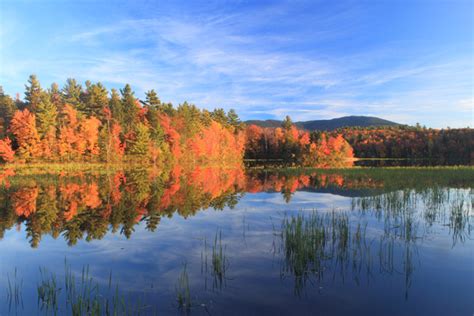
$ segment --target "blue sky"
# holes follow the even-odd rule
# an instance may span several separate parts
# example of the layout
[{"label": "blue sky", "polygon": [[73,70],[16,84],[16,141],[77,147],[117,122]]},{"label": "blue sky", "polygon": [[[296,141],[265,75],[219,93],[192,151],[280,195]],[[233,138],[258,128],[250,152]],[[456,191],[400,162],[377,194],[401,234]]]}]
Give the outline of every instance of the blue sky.
[{"label": "blue sky", "polygon": [[109,88],[119,88],[129,82],[141,99],[146,90],[154,88],[163,100],[178,104],[186,100],[204,108],[222,107],[226,109],[235,108],[243,119],[260,118],[281,118],[288,114],[295,120],[325,119],[349,115],[372,115],[409,124],[420,123],[432,127],[474,127],[474,1],[401,0],[383,1],[189,1],[18,1],[0,0],[0,83],[8,94],[22,93],[29,74],[36,73],[45,87],[57,81],[61,86],[69,76],[81,80],[101,81]]}]

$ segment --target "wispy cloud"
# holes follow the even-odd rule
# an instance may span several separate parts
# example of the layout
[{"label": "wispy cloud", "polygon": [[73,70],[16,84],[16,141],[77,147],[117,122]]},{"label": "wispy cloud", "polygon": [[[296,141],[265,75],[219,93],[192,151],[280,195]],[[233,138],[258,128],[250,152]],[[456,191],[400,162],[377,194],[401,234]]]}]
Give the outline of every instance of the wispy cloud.
[{"label": "wispy cloud", "polygon": [[[15,81],[29,71],[47,73],[52,80],[62,82],[69,76],[103,82],[114,87],[131,83],[140,97],[148,89],[155,88],[163,99],[178,103],[186,100],[207,108],[220,107],[237,109],[245,119],[255,117],[280,118],[290,113],[296,120],[330,118],[345,115],[373,115],[400,120],[403,124],[426,120],[426,110],[434,114],[428,120],[432,126],[444,126],[441,113],[448,107],[453,111],[464,112],[472,105],[472,88],[473,66],[470,56],[438,53],[422,54],[399,40],[391,42],[387,40],[358,49],[345,49],[344,43],[366,31],[367,8],[363,5],[337,6],[309,11],[304,10],[308,3],[297,5],[283,1],[272,5],[259,5],[234,11],[219,6],[197,10],[172,10],[138,18],[126,17],[106,23],[96,23],[95,27],[73,32],[56,32],[44,46],[58,48],[30,58],[15,58],[13,53],[7,56],[15,61],[2,66],[1,81]],[[457,126],[469,125],[468,117],[458,121]]]}]

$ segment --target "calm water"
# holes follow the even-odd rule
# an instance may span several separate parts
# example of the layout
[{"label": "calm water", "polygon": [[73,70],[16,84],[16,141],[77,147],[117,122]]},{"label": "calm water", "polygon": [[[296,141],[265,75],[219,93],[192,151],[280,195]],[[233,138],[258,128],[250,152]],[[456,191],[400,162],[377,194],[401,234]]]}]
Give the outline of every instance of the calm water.
[{"label": "calm water", "polygon": [[27,176],[25,171],[0,170],[0,275],[2,284],[0,315],[17,315],[68,314],[88,299],[136,314],[142,314],[253,315],[272,314],[303,315],[312,314],[335,315],[358,314],[399,315],[472,315],[474,311],[474,278],[473,203],[474,171],[447,169],[363,169],[349,171],[283,172],[278,173],[205,168],[188,171],[176,167],[168,171],[147,170],[139,171],[62,173],[58,174],[41,172]]}]

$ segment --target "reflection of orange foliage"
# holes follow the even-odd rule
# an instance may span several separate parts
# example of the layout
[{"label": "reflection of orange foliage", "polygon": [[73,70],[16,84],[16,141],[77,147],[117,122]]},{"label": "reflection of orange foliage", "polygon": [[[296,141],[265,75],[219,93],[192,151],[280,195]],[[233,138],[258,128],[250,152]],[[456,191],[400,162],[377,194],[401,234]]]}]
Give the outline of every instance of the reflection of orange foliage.
[{"label": "reflection of orange foliage", "polygon": [[191,185],[199,187],[204,192],[210,194],[211,198],[216,198],[220,196],[226,192],[234,188],[235,184],[242,183],[241,179],[245,176],[244,175],[242,168],[227,169],[217,168],[210,168],[212,167],[203,168],[197,167],[188,177],[188,181]]},{"label": "reflection of orange foliage", "polygon": [[[383,183],[364,176],[341,174],[328,171],[309,174],[282,174],[256,173],[244,174],[241,165],[216,168],[206,167],[184,168],[177,164],[166,174],[155,173],[158,178],[151,178],[145,173],[131,174],[128,182],[124,171],[105,178],[99,175],[69,174],[59,178],[59,187],[49,182],[45,186],[28,184],[24,187],[3,190],[4,194],[11,202],[6,205],[12,205],[12,210],[18,218],[17,222],[44,221],[45,225],[27,225],[36,230],[47,230],[54,235],[73,228],[86,231],[96,238],[103,236],[109,223],[115,228],[122,225],[124,230],[133,231],[133,225],[141,221],[152,227],[158,218],[164,215],[170,216],[175,212],[184,217],[194,214],[198,210],[212,207],[220,209],[226,206],[232,206],[240,192],[282,192],[286,201],[290,199],[293,192],[309,187],[316,188],[339,188],[344,189],[381,187]],[[8,177],[14,175],[13,169],[6,169],[0,175],[0,181],[6,182]],[[37,212],[36,201],[40,201],[41,209],[49,210],[59,209],[63,216],[50,212]],[[50,209],[46,203],[54,203]],[[37,231],[40,236],[45,231]],[[42,216],[50,216],[49,220]],[[74,219],[73,226],[69,222]]]},{"label": "reflection of orange foliage", "polygon": [[121,199],[122,195],[120,188],[121,185],[126,183],[126,179],[125,175],[123,171],[122,171],[115,173],[113,180],[113,186],[111,192],[111,198],[112,202],[114,205],[118,204]]},{"label": "reflection of orange foliage", "polygon": [[101,201],[99,195],[98,187],[97,183],[88,184],[84,184],[80,185],[75,183],[70,183],[65,185],[64,185],[59,188],[61,195],[62,199],[66,206],[65,209],[64,218],[68,221],[72,219],[77,213],[79,208],[88,207],[94,209],[101,205]]},{"label": "reflection of orange foliage", "polygon": [[0,185],[4,185],[7,189],[8,188],[10,187],[10,183],[8,179],[10,177],[15,175],[15,171],[11,168],[9,168],[2,170],[0,173]]},{"label": "reflection of orange foliage", "polygon": [[38,196],[39,191],[38,187],[29,187],[23,188],[13,193],[11,198],[14,211],[17,216],[23,216],[27,218],[32,214],[36,212],[36,200]]},{"label": "reflection of orange foliage", "polygon": [[180,178],[182,170],[182,169],[179,165],[175,165],[171,172],[170,177],[170,186],[166,189],[165,190],[161,199],[160,206],[164,208],[168,208],[171,203],[171,200],[172,196],[178,192],[181,186],[180,185]]}]

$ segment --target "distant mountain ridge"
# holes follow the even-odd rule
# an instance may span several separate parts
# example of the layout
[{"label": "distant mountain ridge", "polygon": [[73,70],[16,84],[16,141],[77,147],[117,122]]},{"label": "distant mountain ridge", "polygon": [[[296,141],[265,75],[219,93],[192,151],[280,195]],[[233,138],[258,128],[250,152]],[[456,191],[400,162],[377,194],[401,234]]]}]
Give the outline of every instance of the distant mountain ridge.
[{"label": "distant mountain ridge", "polygon": [[[338,118],[325,120],[321,120],[301,121],[293,123],[300,128],[308,130],[333,130],[344,127],[363,127],[386,126],[398,126],[403,125],[398,123],[376,117],[366,116],[347,116]],[[283,121],[279,120],[249,120],[244,122],[249,125],[252,124],[263,127],[280,127]]]}]

